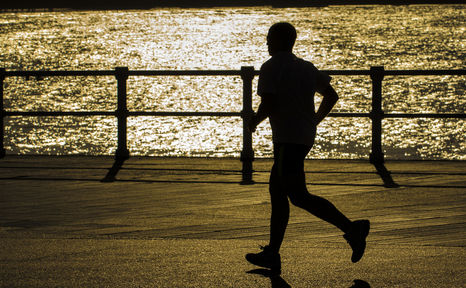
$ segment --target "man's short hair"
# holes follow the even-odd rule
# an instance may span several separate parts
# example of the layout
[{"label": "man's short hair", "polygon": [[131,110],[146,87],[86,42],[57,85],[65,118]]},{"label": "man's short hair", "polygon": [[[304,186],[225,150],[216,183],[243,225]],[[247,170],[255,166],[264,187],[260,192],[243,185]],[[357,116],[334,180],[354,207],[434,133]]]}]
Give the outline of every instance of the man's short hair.
[{"label": "man's short hair", "polygon": [[297,37],[297,33],[295,28],[292,24],[285,22],[279,22],[272,25],[269,30],[268,35],[271,41],[281,49],[279,50],[291,51],[294,45],[295,41]]}]

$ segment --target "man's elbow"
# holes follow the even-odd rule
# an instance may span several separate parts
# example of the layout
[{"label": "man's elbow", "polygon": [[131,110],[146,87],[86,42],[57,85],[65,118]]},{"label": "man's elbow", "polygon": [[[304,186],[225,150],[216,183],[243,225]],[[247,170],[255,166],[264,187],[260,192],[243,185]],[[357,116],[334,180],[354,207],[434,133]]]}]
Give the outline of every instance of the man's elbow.
[{"label": "man's elbow", "polygon": [[337,93],[331,85],[328,85],[326,89],[325,89],[323,93],[322,93],[325,98],[329,98],[327,99],[332,102],[337,102],[339,98],[338,94]]}]

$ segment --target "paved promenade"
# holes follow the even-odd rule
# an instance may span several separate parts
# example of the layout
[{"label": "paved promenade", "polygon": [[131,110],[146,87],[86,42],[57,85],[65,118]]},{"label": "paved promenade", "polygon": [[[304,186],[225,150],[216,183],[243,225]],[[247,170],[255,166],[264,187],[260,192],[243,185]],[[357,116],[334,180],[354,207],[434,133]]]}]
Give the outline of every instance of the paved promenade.
[{"label": "paved promenade", "polygon": [[50,157],[8,156],[0,161],[0,287],[346,287],[466,287],[466,162],[395,161],[385,163],[397,188],[388,188],[373,166],[365,161],[314,160],[305,163],[309,190],[330,200],[351,219],[368,218],[372,224],[366,255],[357,265],[350,262],[351,251],[337,229],[297,208],[291,207],[290,221],[282,251],[283,272],[281,277],[268,277],[267,272],[246,262],[243,254],[258,251],[258,245],[267,243],[270,205],[267,188],[270,160],[254,161],[254,185],[239,185],[241,178],[241,163],[235,159],[197,159],[131,158],[124,163],[114,182],[102,182],[114,161],[109,157]]}]

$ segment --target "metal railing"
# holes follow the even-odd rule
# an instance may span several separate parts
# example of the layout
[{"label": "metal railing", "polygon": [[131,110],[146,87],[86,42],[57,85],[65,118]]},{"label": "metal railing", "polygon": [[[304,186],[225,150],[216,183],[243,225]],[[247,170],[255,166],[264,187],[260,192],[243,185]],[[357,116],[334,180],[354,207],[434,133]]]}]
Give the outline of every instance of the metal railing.
[{"label": "metal railing", "polygon": [[[115,154],[116,162],[121,164],[131,155],[127,147],[127,117],[132,116],[205,116],[228,117],[241,117],[243,121],[243,145],[240,158],[242,165],[242,184],[254,183],[252,178],[254,155],[252,144],[252,135],[247,126],[254,112],[252,106],[252,93],[253,79],[260,73],[250,66],[244,66],[239,70],[130,70],[126,67],[118,67],[113,70],[61,71],[7,71],[3,68],[0,69],[0,158],[5,157],[6,153],[4,146],[4,117],[9,116],[116,116],[118,124],[117,150]],[[127,79],[131,76],[241,76],[243,83],[242,112],[174,112],[152,111],[128,111],[127,106]],[[5,111],[3,101],[3,85],[6,77],[34,77],[38,79],[54,76],[115,76],[117,81],[117,108],[115,112],[107,111]],[[466,70],[385,70],[383,66],[376,66],[366,70],[325,70],[330,75],[369,76],[372,81],[372,96],[371,111],[367,113],[330,113],[329,117],[369,117],[372,123],[370,162],[379,166],[385,161],[382,147],[382,119],[390,118],[466,118],[466,113],[411,113],[397,114],[384,113],[382,106],[382,83],[385,76],[392,75],[396,76],[443,75],[466,75]]]}]

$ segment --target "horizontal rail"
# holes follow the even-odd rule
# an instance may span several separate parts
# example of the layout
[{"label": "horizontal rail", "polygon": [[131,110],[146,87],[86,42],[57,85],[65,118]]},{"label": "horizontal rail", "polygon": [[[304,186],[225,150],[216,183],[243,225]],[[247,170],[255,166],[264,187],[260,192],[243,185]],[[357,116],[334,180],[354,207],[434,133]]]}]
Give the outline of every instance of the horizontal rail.
[{"label": "horizontal rail", "polygon": [[[383,70],[383,75],[391,76],[392,75],[403,76],[401,75],[410,76],[425,76],[446,75],[450,76],[455,75],[466,75],[466,69],[456,69],[452,70]],[[352,76],[350,75],[356,76],[371,75],[371,70],[321,70],[330,75],[341,75]]]},{"label": "horizontal rail", "polygon": [[[252,95],[253,79],[261,72],[251,67],[242,66],[240,70],[130,70],[126,67],[117,67],[113,70],[81,70],[55,71],[47,70],[25,71],[7,71],[3,68],[0,69],[0,158],[5,157],[6,153],[3,145],[4,133],[4,117],[9,116],[76,116],[80,117],[91,116],[112,116],[117,118],[118,133],[117,138],[117,148],[115,153],[116,161],[113,168],[114,172],[108,174],[110,180],[114,178],[119,165],[130,155],[127,145],[127,117],[148,116],[201,117],[207,116],[214,117],[241,117],[243,125],[243,143],[240,160],[243,164],[242,174],[243,179],[241,183],[245,184],[252,183],[252,163],[254,159],[254,151],[252,147],[252,133],[247,126],[254,113],[252,106]],[[218,112],[206,111],[130,111],[127,107],[127,79],[132,76],[240,76],[243,83],[243,96],[242,111]],[[6,77],[34,77],[38,80],[56,76],[114,76],[117,81],[117,106],[116,111],[5,111],[3,100],[3,84]],[[330,117],[367,117],[371,120],[372,137],[371,152],[369,156],[370,162],[374,164],[384,163],[384,156],[382,146],[382,119],[395,118],[438,118],[449,119],[453,118],[462,119],[466,118],[466,113],[387,113],[383,112],[382,95],[382,83],[385,76],[445,76],[466,75],[466,69],[448,70],[385,70],[382,65],[363,70],[321,70],[330,75],[359,76],[369,76],[372,83],[371,104],[371,111],[350,113],[344,112],[334,112],[329,114]]]},{"label": "horizontal rail", "polygon": [[[241,70],[129,70],[127,74],[129,76],[241,76]],[[116,70],[65,70],[61,71],[37,70],[35,71],[6,71],[4,74],[5,77],[36,77],[59,76],[116,76]]]},{"label": "horizontal rail", "polygon": [[405,113],[401,114],[393,113],[385,113],[387,114],[383,114],[383,118],[462,118],[462,119],[466,118],[466,114],[460,113],[441,113],[443,114],[437,113]]},{"label": "horizontal rail", "polygon": [[[114,116],[118,113],[115,111],[5,111],[3,116]],[[201,117],[205,116],[218,117],[241,117],[243,113],[239,112],[187,112],[165,111],[128,111],[126,116],[174,116]],[[441,114],[437,113],[406,113],[402,114],[394,113],[386,113],[381,117],[386,118],[457,118],[462,119],[466,118],[466,114],[458,113],[445,113]],[[328,114],[329,117],[355,118],[358,117],[371,117],[371,113],[365,113],[363,112],[359,113],[333,112]]]},{"label": "horizontal rail", "polygon": [[115,76],[115,70],[57,70],[51,71],[47,70],[38,70],[34,71],[7,71],[2,74],[6,77],[13,77],[17,76],[22,77],[36,77],[59,76]]},{"label": "horizontal rail", "polygon": [[[400,76],[404,75],[407,76],[425,76],[446,75],[450,76],[457,75],[466,75],[466,69],[455,69],[453,70],[384,70],[382,75],[393,76]],[[350,75],[356,76],[371,75],[371,70],[321,70],[330,75],[341,75],[352,76]]]},{"label": "horizontal rail", "polygon": [[[384,113],[380,116],[383,118],[466,118],[466,114],[462,113],[406,113],[400,114],[396,113]],[[370,117],[373,115],[370,113],[340,113],[338,112],[334,113],[333,112],[328,114],[329,117]]]},{"label": "horizontal rail", "polygon": [[127,74],[130,76],[241,76],[241,70],[132,70]]},{"label": "horizontal rail", "polygon": [[6,116],[115,116],[117,112],[107,111],[5,111],[4,114]]},{"label": "horizontal rail", "polygon": [[466,70],[464,69],[459,69],[455,70],[385,70],[384,73],[385,75],[402,76],[402,75],[409,76],[425,76],[446,75],[450,76],[455,75],[466,75]]},{"label": "horizontal rail", "polygon": [[[241,70],[128,70],[128,76],[241,76]],[[36,77],[59,76],[115,76],[116,74],[115,70],[53,70],[37,70],[35,71],[6,71],[2,73],[6,77],[12,77],[16,76],[23,77]],[[384,70],[382,74],[389,76],[412,76],[459,75],[466,75],[466,69],[457,69],[455,70]],[[367,75],[371,75],[371,70],[321,70],[330,75],[362,76]],[[259,75],[259,71],[255,69],[254,74],[255,76]]]},{"label": "horizontal rail", "polygon": [[[116,116],[118,112],[116,111],[5,111],[4,114],[6,116]],[[130,111],[126,112],[126,116],[202,116],[225,117],[231,117],[240,116],[243,114],[240,112],[181,112],[169,111],[165,112],[157,111]]]},{"label": "horizontal rail", "polygon": [[229,117],[242,116],[242,112],[177,112],[173,111],[173,112],[169,111],[165,112],[159,111],[130,111],[129,113],[128,111],[128,116],[189,116],[202,116],[223,117]]}]

